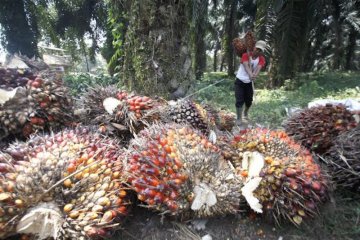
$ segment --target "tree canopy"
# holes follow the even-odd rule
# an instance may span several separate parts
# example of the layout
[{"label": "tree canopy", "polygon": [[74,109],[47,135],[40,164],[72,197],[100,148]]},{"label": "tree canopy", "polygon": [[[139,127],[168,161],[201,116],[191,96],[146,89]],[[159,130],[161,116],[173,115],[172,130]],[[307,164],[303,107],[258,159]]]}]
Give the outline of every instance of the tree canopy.
[{"label": "tree canopy", "polygon": [[[317,70],[359,70],[360,66],[359,52],[360,20],[360,0],[342,0],[282,0],[260,1],[248,0],[240,1],[236,0],[156,1],[145,0],[140,2],[127,0],[109,0],[105,1],[87,0],[2,0],[0,11],[1,43],[9,54],[20,53],[30,57],[39,56],[38,43],[42,42],[64,48],[69,51],[76,61],[81,55],[94,61],[96,53],[101,53],[108,62],[108,69],[111,74],[120,73],[121,81],[136,88],[146,89],[144,84],[152,82],[161,75],[165,78],[161,83],[161,87],[166,83],[168,93],[174,93],[180,86],[182,75],[174,76],[174,70],[181,72],[181,68],[190,64],[190,72],[183,73],[184,83],[193,78],[200,79],[205,71],[226,71],[230,76],[234,75],[238,62],[231,43],[232,39],[249,30],[254,31],[258,39],[265,40],[268,44],[268,50],[266,54],[269,77],[269,87],[281,87],[285,80],[293,78],[296,73]],[[180,57],[189,54],[190,60]],[[137,71],[143,68],[142,75]],[[155,84],[154,89],[160,87]]]}]

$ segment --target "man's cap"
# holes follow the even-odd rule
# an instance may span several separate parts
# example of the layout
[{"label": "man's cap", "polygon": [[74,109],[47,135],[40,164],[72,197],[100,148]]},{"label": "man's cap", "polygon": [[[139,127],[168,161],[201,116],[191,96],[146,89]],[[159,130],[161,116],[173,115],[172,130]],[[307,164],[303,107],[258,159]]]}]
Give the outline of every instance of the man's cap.
[{"label": "man's cap", "polygon": [[264,52],[266,50],[267,46],[266,42],[262,40],[260,40],[256,42],[255,47],[256,48],[260,49]]}]

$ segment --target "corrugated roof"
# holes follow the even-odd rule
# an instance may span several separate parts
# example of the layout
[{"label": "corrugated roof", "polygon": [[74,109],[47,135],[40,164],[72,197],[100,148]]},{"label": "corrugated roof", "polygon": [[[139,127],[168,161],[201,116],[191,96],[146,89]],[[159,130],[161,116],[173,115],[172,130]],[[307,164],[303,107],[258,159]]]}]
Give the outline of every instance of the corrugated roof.
[{"label": "corrugated roof", "polygon": [[46,54],[43,54],[43,59],[46,64],[50,65],[54,65],[69,66],[71,65],[71,58],[68,56],[62,56]]}]

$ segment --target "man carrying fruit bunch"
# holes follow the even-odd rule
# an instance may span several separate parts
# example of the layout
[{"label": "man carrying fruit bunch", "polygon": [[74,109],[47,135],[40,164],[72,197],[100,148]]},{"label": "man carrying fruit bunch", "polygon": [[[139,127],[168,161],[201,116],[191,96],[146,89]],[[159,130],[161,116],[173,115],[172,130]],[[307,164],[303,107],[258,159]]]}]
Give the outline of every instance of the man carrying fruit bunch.
[{"label": "man carrying fruit bunch", "polygon": [[[248,116],[249,110],[252,104],[254,92],[254,88],[253,84],[258,75],[260,71],[265,65],[265,58],[263,54],[266,48],[266,43],[261,40],[256,42],[253,51],[249,51],[242,54],[240,62],[240,66],[238,71],[236,75],[235,86],[235,92],[236,104],[235,102],[237,117],[237,125],[241,125],[243,120],[248,122]],[[245,109],[242,108],[245,103]]]}]

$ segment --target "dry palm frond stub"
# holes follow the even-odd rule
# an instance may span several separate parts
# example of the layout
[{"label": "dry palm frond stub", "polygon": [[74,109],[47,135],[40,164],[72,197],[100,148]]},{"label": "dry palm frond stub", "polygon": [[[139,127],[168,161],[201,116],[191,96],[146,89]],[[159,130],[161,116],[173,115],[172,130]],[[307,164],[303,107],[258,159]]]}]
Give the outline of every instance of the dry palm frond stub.
[{"label": "dry palm frond stub", "polygon": [[138,194],[138,199],[146,203],[146,207],[184,219],[191,217],[205,217],[235,213],[239,207],[241,182],[235,176],[232,167],[221,156],[219,149],[205,138],[201,133],[188,126],[173,124],[168,124],[164,125],[154,125],[140,132],[138,137],[131,141],[129,149],[132,154],[128,159],[127,171],[132,174],[128,177],[132,187]]},{"label": "dry palm frond stub", "polygon": [[306,109],[294,115],[286,121],[284,125],[286,133],[302,145],[315,152],[321,154],[327,151],[333,144],[335,138],[340,134],[357,126],[357,123],[351,111],[347,110],[344,105],[336,105],[328,104],[325,106],[319,106]]},{"label": "dry palm frond stub", "polygon": [[122,216],[126,215],[128,202],[126,189],[123,184],[125,181],[123,171],[121,146],[114,140],[103,137],[87,128],[80,127],[72,130],[65,130],[56,134],[40,136],[33,136],[28,142],[11,144],[0,156],[0,239],[19,233],[34,236],[38,239],[86,239],[106,236],[119,225]]},{"label": "dry palm frond stub", "polygon": [[237,175],[241,177],[244,184],[242,190],[242,194],[252,209],[259,213],[265,213],[271,216],[279,223],[283,220],[289,220],[296,225],[300,225],[304,218],[316,215],[318,206],[327,199],[327,183],[326,179],[322,173],[319,165],[315,163],[309,151],[303,148],[287,136],[285,132],[281,131],[272,131],[265,129],[255,129],[251,130],[244,130],[228,141],[232,149],[226,149],[225,157],[233,163],[237,171]]},{"label": "dry palm frond stub", "polygon": [[344,188],[360,193],[360,126],[341,134],[337,137],[332,147],[326,152],[322,158],[326,163],[328,167],[331,176],[333,180],[339,188]]},{"label": "dry palm frond stub", "polygon": [[104,132],[110,131],[111,132],[115,130],[123,133],[129,131],[132,133],[136,133],[153,122],[158,120],[159,117],[158,106],[163,104],[146,96],[141,96],[134,93],[130,93],[124,90],[121,90],[114,86],[110,86],[104,87],[100,86],[96,86],[89,89],[81,98],[79,104],[79,108],[84,110],[80,115],[82,122],[96,125],[100,125],[100,129]]},{"label": "dry palm frond stub", "polygon": [[188,99],[181,99],[177,101],[172,101],[166,106],[162,110],[162,118],[163,122],[169,122],[169,120],[180,124],[188,124],[195,128],[200,130],[204,134],[208,134],[216,125],[216,114],[208,105],[204,104],[200,104],[192,100]]},{"label": "dry palm frond stub", "polygon": [[72,118],[73,107],[71,99],[66,88],[61,80],[47,79],[43,78],[28,71],[0,68],[0,139],[12,135],[19,137],[27,137],[37,130],[47,130],[60,127],[71,122]]}]

